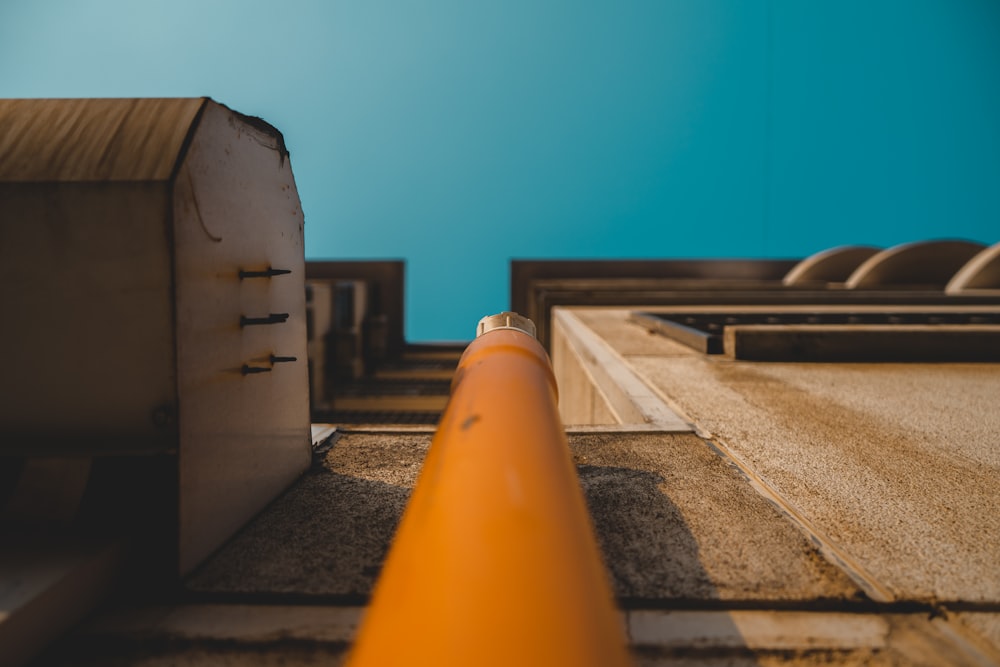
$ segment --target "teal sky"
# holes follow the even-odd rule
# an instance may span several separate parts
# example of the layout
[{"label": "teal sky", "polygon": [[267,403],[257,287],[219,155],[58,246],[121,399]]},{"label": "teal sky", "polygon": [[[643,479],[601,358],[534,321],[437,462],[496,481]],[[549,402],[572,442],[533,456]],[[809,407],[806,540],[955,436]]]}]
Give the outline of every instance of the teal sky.
[{"label": "teal sky", "polygon": [[990,243],[1000,240],[1000,3],[995,0],[508,0],[497,2],[386,0],[0,0],[0,97],[209,96],[242,112],[263,117],[284,132],[306,217],[307,258],[405,258],[408,272],[407,331],[409,339],[469,339],[480,316],[507,308],[508,259],[515,257],[796,257],[842,243],[891,244],[934,237],[963,237]]}]

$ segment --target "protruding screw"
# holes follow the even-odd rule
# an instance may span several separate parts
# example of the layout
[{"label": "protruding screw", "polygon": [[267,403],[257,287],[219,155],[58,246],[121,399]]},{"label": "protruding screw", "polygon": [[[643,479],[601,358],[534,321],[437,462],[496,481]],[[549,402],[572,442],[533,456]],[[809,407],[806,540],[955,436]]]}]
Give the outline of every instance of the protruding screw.
[{"label": "protruding screw", "polygon": [[285,323],[289,317],[289,313],[272,313],[265,317],[249,317],[241,315],[240,320],[240,324],[241,328],[246,326],[257,325],[265,325]]},{"label": "protruding screw", "polygon": [[241,280],[249,278],[269,278],[275,276],[289,274],[292,272],[291,270],[268,267],[267,269],[262,271],[250,270],[239,270],[238,274],[240,279]]}]

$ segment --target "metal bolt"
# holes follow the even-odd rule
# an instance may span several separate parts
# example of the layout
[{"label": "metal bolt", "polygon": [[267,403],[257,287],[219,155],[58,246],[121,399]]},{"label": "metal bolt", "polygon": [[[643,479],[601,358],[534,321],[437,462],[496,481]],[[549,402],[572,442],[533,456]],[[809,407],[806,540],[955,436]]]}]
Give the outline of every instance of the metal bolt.
[{"label": "metal bolt", "polygon": [[285,323],[289,317],[289,313],[272,313],[265,317],[249,317],[241,315],[240,320],[240,324],[241,328],[246,326],[257,325],[265,325]]},{"label": "metal bolt", "polygon": [[285,269],[275,269],[269,266],[266,270],[260,271],[249,271],[240,269],[238,273],[240,280],[251,278],[269,278],[275,276],[289,274],[293,271]]}]

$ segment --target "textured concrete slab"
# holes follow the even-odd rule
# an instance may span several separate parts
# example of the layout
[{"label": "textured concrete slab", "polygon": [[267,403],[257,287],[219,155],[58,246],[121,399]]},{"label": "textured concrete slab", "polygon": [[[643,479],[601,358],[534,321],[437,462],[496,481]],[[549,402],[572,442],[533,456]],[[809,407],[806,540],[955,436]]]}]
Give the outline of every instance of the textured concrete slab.
[{"label": "textured concrete slab", "polygon": [[19,665],[37,653],[51,640],[84,618],[106,598],[116,583],[126,550],[125,540],[88,540],[66,531],[64,535],[42,534],[38,531],[23,530],[7,525],[0,534],[0,660],[1,665]]},{"label": "textured concrete slab", "polygon": [[990,643],[995,650],[1000,651],[1000,612],[967,612],[956,615],[959,622],[971,629]]},{"label": "textured concrete slab", "polygon": [[[637,667],[652,665],[898,665],[990,665],[990,657],[956,635],[947,621],[927,618],[924,614],[881,614],[754,610],[635,610],[622,614]],[[39,664],[62,667],[125,665],[285,665],[339,665],[354,637],[364,608],[356,607],[206,604],[126,609],[111,612],[81,627],[42,657]]]},{"label": "textured concrete slab", "polygon": [[[952,620],[929,619],[926,614],[879,614],[853,604],[862,594],[843,572],[823,559],[812,543],[701,438],[690,433],[578,431],[570,435],[571,448],[623,612],[636,665],[886,665],[989,664],[996,656],[986,643],[981,651]],[[252,667],[341,664],[351,642],[366,599],[430,442],[430,432],[367,431],[338,433],[325,458],[187,581],[188,590],[207,599],[174,606],[115,610],[87,624],[42,655],[43,664],[64,667],[194,665],[248,665]],[[986,634],[997,624],[985,614],[962,615],[971,631]]]},{"label": "textured concrete slab", "polygon": [[644,610],[628,614],[629,637],[639,665],[698,665],[715,664],[738,665],[969,665],[993,664],[992,657],[956,633],[954,625],[940,618],[930,619],[924,614],[853,614],[823,612],[738,610],[732,611],[666,611]]},{"label": "textured concrete slab", "polygon": [[304,665],[340,665],[356,632],[363,608],[307,605],[236,605],[196,604],[115,609],[84,624],[41,657],[37,664],[49,667],[106,667],[131,666],[154,667],[207,666],[289,667]]},{"label": "textured concrete slab", "polygon": [[632,362],[664,391],[697,423],[718,437],[901,598],[979,601],[1000,601],[1000,578],[994,546],[1000,542],[1000,500],[995,493],[1000,474],[996,461],[995,397],[1000,395],[1000,374],[993,368],[942,366],[931,367],[763,366],[643,358]]},{"label": "textured concrete slab", "polygon": [[[553,371],[565,393],[568,384],[571,394],[577,384],[589,385],[606,400],[606,407],[613,413],[614,421],[624,424],[652,424],[665,431],[684,432],[693,430],[690,425],[678,417],[625,362],[619,353],[570,311],[557,309],[553,314]],[[560,413],[566,423],[574,423],[572,416],[582,413],[587,417],[598,417],[591,403],[589,411],[582,405],[574,405],[573,401],[588,398],[583,396],[562,395],[560,399]],[[576,373],[572,363],[566,363],[571,359],[576,361]],[[603,423],[602,420],[593,419],[592,423]]]},{"label": "textured concrete slab", "polygon": [[632,311],[620,309],[576,308],[571,311],[593,331],[621,355],[691,356],[696,354],[693,350],[638,326],[622,327],[619,322],[628,318]]},{"label": "textured concrete slab", "polygon": [[111,640],[126,638],[137,641],[169,638],[181,640],[209,640],[251,643],[268,641],[280,635],[283,639],[330,643],[350,643],[356,633],[364,608],[354,606],[296,605],[198,604],[181,604],[116,609],[81,625],[80,634],[92,637],[105,637]]},{"label": "textured concrete slab", "polygon": [[[814,364],[741,362],[694,355],[625,355],[628,362],[675,410],[715,437],[854,558],[900,600],[1000,602],[1000,575],[994,546],[1000,543],[1000,497],[995,493],[1000,476],[1000,414],[995,405],[1000,392],[1000,364]],[[603,330],[636,328],[611,312],[590,311],[590,324],[600,319]]]},{"label": "textured concrete slab", "polygon": [[357,600],[368,596],[429,444],[431,434],[357,433],[340,436],[334,443],[322,464],[307,472],[300,481],[249,524],[186,581],[187,590],[198,593],[294,596],[324,595]]},{"label": "textured concrete slab", "polygon": [[628,604],[637,605],[692,601],[823,601],[860,599],[861,593],[846,575],[826,561],[804,536],[697,436],[680,434],[594,434],[573,436],[573,449],[581,480],[617,594]]},{"label": "textured concrete slab", "polygon": [[[692,434],[623,433],[572,434],[571,441],[581,480],[617,594],[626,604],[685,604],[692,601],[748,600],[858,600],[860,593],[845,575],[825,561],[805,538],[700,439]],[[430,440],[429,434],[347,433],[336,441],[323,463],[245,529],[186,583],[188,591],[207,595],[316,596],[362,601],[371,589]]]},{"label": "textured concrete slab", "polygon": [[602,392],[584,360],[559,327],[552,332],[551,343],[551,356],[553,372],[558,379],[559,391],[558,402],[561,421],[570,428],[578,425],[602,425],[610,427],[618,425],[621,419],[610,404],[607,396]]},{"label": "textured concrete slab", "polygon": [[344,663],[348,645],[292,641],[276,638],[261,643],[238,643],[210,640],[167,640],[159,642],[137,642],[125,639],[112,646],[81,642],[57,646],[31,667],[335,667]]},{"label": "textured concrete slab", "polygon": [[804,651],[816,649],[846,651],[862,649],[879,650],[888,646],[891,624],[888,616],[855,613],[745,610],[725,611],[684,610],[678,611],[642,610],[629,613],[627,625],[630,639],[635,646],[656,646],[662,649],[683,648],[702,645],[717,648],[734,648],[745,647],[755,649]]}]

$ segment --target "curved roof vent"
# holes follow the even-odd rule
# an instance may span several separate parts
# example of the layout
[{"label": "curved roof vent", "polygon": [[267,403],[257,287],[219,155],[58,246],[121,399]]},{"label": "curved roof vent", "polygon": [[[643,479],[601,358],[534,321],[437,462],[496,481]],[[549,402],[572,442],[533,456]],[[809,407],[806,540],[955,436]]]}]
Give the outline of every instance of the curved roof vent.
[{"label": "curved roof vent", "polygon": [[948,283],[945,291],[950,295],[955,295],[974,290],[1000,290],[1000,242],[983,250],[970,259],[952,278]]},{"label": "curved roof vent", "polygon": [[850,289],[918,286],[928,288],[944,288],[959,269],[987,246],[980,243],[961,240],[936,240],[901,244],[881,251],[862,263],[851,275],[845,285]]},{"label": "curved roof vent", "polygon": [[819,282],[828,283],[841,283],[846,281],[858,266],[871,257],[878,253],[881,249],[873,246],[853,245],[846,245],[832,248],[816,253],[802,260],[784,277],[783,284],[787,286],[795,286],[806,285]]}]

